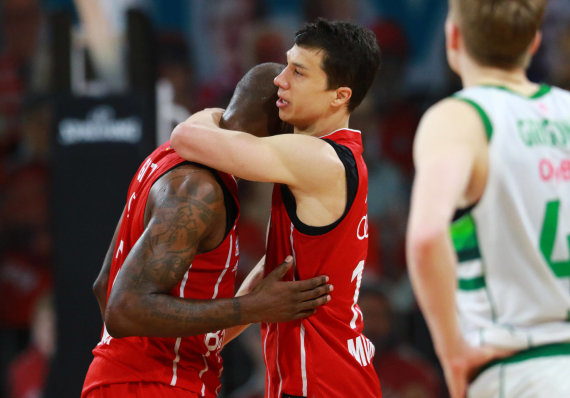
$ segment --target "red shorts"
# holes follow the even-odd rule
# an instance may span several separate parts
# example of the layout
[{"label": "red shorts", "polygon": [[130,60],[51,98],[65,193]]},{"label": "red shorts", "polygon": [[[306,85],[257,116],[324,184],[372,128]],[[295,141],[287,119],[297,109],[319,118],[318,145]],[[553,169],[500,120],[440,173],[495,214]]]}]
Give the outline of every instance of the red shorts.
[{"label": "red shorts", "polygon": [[180,388],[167,385],[162,383],[142,382],[130,382],[128,383],[118,383],[99,386],[92,389],[87,392],[82,393],[81,398],[132,398],[130,397],[143,398],[169,397],[176,398],[196,398],[200,397],[196,393]]}]

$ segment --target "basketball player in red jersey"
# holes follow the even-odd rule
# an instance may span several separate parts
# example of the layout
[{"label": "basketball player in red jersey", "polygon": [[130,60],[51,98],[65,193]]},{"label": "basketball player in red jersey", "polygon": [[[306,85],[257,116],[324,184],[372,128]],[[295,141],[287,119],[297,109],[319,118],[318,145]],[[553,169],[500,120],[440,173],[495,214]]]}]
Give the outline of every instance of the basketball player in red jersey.
[{"label": "basketball player in red jersey", "polygon": [[251,180],[275,182],[266,256],[266,273],[277,266],[290,252],[295,256],[296,268],[287,273],[290,279],[303,280],[322,273],[328,275],[335,288],[332,300],[306,319],[287,322],[262,324],[262,341],[267,371],[266,380],[266,398],[293,397],[381,397],[380,385],[372,364],[374,347],[362,333],[363,323],[357,300],[367,252],[367,169],[362,157],[361,133],[348,128],[350,114],[359,105],[372,83],[379,64],[379,51],[374,33],[351,23],[320,20],[297,32],[294,45],[287,53],[288,65],[273,82],[279,87],[277,104],[280,118],[294,126],[294,134],[260,138],[242,132],[221,130],[215,123],[218,115],[215,110],[207,110],[176,126],[171,137],[172,144],[181,156]]},{"label": "basketball player in red jersey", "polygon": [[[126,205],[94,289],[105,323],[102,339],[93,351],[94,357],[84,383],[82,397],[215,397],[219,391],[222,366],[220,351],[232,326],[262,321],[274,322],[296,319],[312,314],[317,306],[329,301],[331,286],[326,284],[326,276],[295,283],[280,280],[291,266],[291,261],[283,264],[255,286],[255,277],[247,278],[240,293],[245,295],[233,298],[238,254],[236,227],[239,211],[236,180],[230,175],[187,162],[178,156],[167,142],[154,151],[143,163],[134,177],[129,188]],[[267,131],[280,131],[281,122],[271,104],[278,97],[271,81],[284,67],[278,64],[263,64],[249,71],[238,85],[221,122],[223,126],[242,129],[257,135],[267,135]]]}]

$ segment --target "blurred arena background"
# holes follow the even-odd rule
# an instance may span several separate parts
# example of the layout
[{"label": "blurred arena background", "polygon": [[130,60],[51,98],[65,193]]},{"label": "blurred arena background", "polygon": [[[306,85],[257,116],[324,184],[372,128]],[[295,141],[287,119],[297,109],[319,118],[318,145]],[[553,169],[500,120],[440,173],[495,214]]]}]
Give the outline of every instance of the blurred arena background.
[{"label": "blurred arena background", "polygon": [[[406,273],[404,235],[412,175],[411,144],[421,114],[429,105],[459,89],[459,83],[445,63],[443,26],[447,4],[441,0],[1,0],[0,7],[0,397],[77,397],[102,327],[98,307],[91,290],[122,209],[132,173],[157,144],[167,139],[173,126],[198,109],[225,105],[241,75],[255,64],[268,61],[284,62],[295,31],[306,21],[321,17],[356,21],[374,30],[383,54],[382,65],[373,89],[351,119],[351,128],[363,130],[370,181],[368,201],[370,248],[359,302],[365,318],[365,333],[376,346],[375,364],[385,397],[439,398],[447,395],[424,321],[417,308]],[[531,79],[570,89],[570,1],[550,0],[543,31],[544,42],[530,69]],[[254,326],[224,350],[225,370],[221,398],[263,397],[264,371],[258,330]],[[240,186],[243,210],[240,222],[241,257],[239,274],[242,279],[263,253],[265,228],[269,211],[269,185],[245,183]]]}]

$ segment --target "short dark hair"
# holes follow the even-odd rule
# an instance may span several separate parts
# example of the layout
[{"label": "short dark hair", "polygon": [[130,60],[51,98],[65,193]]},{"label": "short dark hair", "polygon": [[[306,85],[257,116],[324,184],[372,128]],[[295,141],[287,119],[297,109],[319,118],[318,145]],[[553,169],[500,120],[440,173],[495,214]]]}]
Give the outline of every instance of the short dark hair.
[{"label": "short dark hair", "polygon": [[351,113],[361,102],[372,84],[380,63],[380,51],[375,35],[371,30],[349,22],[341,21],[330,21],[320,18],[314,22],[306,25],[296,33],[295,44],[302,47],[323,51],[323,62],[321,66],[327,76],[327,89],[334,89],[345,86],[352,89],[352,95],[348,103],[348,109]]}]

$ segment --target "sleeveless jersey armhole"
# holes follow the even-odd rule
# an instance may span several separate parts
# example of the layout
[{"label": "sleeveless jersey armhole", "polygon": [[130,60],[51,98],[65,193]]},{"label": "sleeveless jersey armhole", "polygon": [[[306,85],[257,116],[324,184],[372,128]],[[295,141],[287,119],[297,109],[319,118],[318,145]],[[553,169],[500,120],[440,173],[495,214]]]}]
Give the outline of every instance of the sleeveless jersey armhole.
[{"label": "sleeveless jersey armhole", "polygon": [[296,210],[296,202],[294,196],[286,185],[281,185],[281,193],[283,201],[289,217],[297,230],[306,235],[315,236],[324,234],[333,230],[345,217],[348,213],[355,199],[357,193],[359,181],[358,171],[355,159],[350,149],[329,139],[323,139],[333,147],[344,166],[347,185],[347,200],[344,212],[340,218],[331,224],[324,226],[311,226],[304,223],[297,217]]}]

